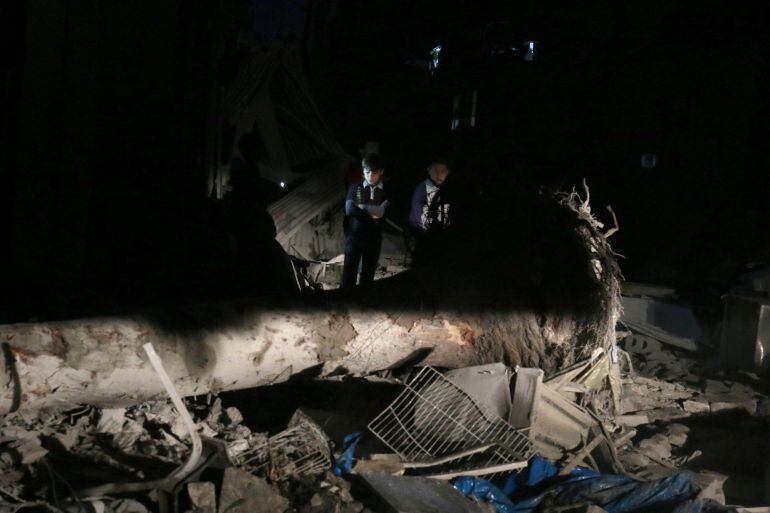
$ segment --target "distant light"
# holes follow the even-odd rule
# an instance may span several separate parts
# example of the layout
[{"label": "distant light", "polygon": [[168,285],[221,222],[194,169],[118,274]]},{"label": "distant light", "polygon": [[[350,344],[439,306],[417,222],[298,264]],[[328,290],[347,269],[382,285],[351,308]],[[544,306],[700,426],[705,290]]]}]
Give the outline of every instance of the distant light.
[{"label": "distant light", "polygon": [[537,54],[539,46],[537,42],[538,41],[530,40],[525,41],[527,50],[524,56],[524,61],[531,62],[536,60],[538,56]]},{"label": "distant light", "polygon": [[438,68],[440,61],[440,56],[442,49],[442,45],[438,45],[430,51],[431,60],[429,63],[429,67],[430,71],[434,71]]},{"label": "distant light", "polygon": [[281,181],[279,185],[280,185],[281,188],[285,188],[286,185],[284,181]]}]

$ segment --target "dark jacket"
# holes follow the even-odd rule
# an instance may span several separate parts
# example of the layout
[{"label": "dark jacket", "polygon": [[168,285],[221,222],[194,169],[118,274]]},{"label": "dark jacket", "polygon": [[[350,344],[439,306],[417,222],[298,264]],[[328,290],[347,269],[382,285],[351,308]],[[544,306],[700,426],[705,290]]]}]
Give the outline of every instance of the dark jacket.
[{"label": "dark jacket", "polygon": [[449,203],[446,201],[445,192],[441,186],[438,186],[429,178],[417,185],[412,197],[409,221],[410,226],[423,231],[447,228],[450,223]]},{"label": "dark jacket", "polygon": [[[349,186],[345,200],[345,236],[352,236],[370,234],[379,236],[381,219],[385,214],[389,201],[381,182],[373,187],[365,181]],[[359,209],[359,204],[364,206]],[[372,214],[378,218],[373,218]]]}]

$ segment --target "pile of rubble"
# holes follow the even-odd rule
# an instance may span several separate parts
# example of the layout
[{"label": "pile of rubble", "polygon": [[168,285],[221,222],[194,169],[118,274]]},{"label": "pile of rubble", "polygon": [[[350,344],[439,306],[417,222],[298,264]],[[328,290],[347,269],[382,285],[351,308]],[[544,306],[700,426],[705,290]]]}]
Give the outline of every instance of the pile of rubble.
[{"label": "pile of rubble", "polygon": [[[626,294],[617,345],[609,350],[598,348],[588,358],[549,376],[540,369],[491,364],[444,371],[427,366],[336,378],[339,384],[386,382],[400,387],[400,392],[373,417],[362,409],[345,413],[368,428],[357,433],[352,421],[334,429],[322,410],[299,408],[277,433],[215,395],[182,401],[149,343],[144,349],[171,399],[151,401],[128,408],[84,408],[73,411],[18,411],[4,416],[0,424],[0,508],[13,512],[34,509],[54,512],[125,513],[167,512],[224,513],[285,512],[311,513],[412,512],[610,512],[673,511],[677,513],[744,511],[769,512],[770,484],[760,476],[768,476],[770,400],[763,367],[738,368],[725,362],[746,360],[731,344],[746,333],[732,334],[729,318],[723,322],[721,359],[714,357],[716,345],[688,306],[651,296],[661,291],[648,288],[636,296]],[[760,316],[764,311],[761,301],[743,299]],[[761,326],[752,335],[760,344],[765,336]],[[724,506],[739,503],[753,507]]]}]

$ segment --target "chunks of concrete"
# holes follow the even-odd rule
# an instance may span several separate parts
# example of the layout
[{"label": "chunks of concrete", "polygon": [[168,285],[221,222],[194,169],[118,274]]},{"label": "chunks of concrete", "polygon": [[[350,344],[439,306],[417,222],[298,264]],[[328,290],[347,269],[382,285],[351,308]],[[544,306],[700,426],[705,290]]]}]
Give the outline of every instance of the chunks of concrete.
[{"label": "chunks of concrete", "polygon": [[220,497],[218,513],[281,513],[289,508],[289,501],[278,493],[265,479],[257,477],[241,469],[233,467],[225,469]]},{"label": "chunks of concrete", "polygon": [[214,482],[193,482],[187,484],[187,489],[193,513],[216,513],[216,494]]},{"label": "chunks of concrete", "polygon": [[644,454],[658,460],[670,459],[671,455],[672,446],[668,438],[663,434],[656,434],[646,439],[641,441],[638,445],[639,450]]},{"label": "chunks of concrete", "polygon": [[686,400],[682,403],[683,409],[689,413],[696,414],[706,414],[710,413],[710,404],[706,401],[696,399],[690,400]]},{"label": "chunks of concrete", "polygon": [[710,402],[710,410],[712,414],[729,411],[743,410],[751,415],[755,415],[757,410],[757,400],[753,398],[747,398],[724,396],[711,401]]},{"label": "chunks of concrete", "polygon": [[619,426],[633,427],[641,425],[647,424],[651,421],[647,415],[632,414],[630,415],[619,415],[615,417],[615,421]]},{"label": "chunks of concrete", "polygon": [[727,393],[732,390],[731,386],[727,382],[709,379],[706,379],[703,384],[703,392],[711,394],[718,394]]},{"label": "chunks of concrete", "polygon": [[702,489],[698,495],[697,499],[709,499],[717,501],[721,504],[725,504],[724,484],[728,477],[719,473],[710,471],[702,471],[693,475],[693,481]]},{"label": "chunks of concrete", "polygon": [[228,407],[224,412],[225,422],[229,425],[234,426],[240,424],[244,419],[242,414],[237,408],[233,407]]},{"label": "chunks of concrete", "polygon": [[670,444],[675,447],[681,447],[686,444],[690,427],[677,423],[671,423],[666,426],[664,432],[667,437]]}]

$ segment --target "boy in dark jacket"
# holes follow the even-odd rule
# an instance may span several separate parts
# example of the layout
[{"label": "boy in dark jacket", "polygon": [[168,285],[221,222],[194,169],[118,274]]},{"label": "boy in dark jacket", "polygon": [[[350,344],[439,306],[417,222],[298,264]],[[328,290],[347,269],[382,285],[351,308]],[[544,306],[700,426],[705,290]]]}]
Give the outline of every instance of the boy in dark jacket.
[{"label": "boy in dark jacket", "polygon": [[361,265],[360,284],[369,283],[373,281],[379,257],[381,245],[381,230],[380,223],[389,204],[383,187],[384,163],[378,154],[372,153],[365,156],[362,162],[364,181],[351,185],[348,189],[345,201],[345,256],[341,288],[349,289],[355,286],[358,275],[359,264]]}]

